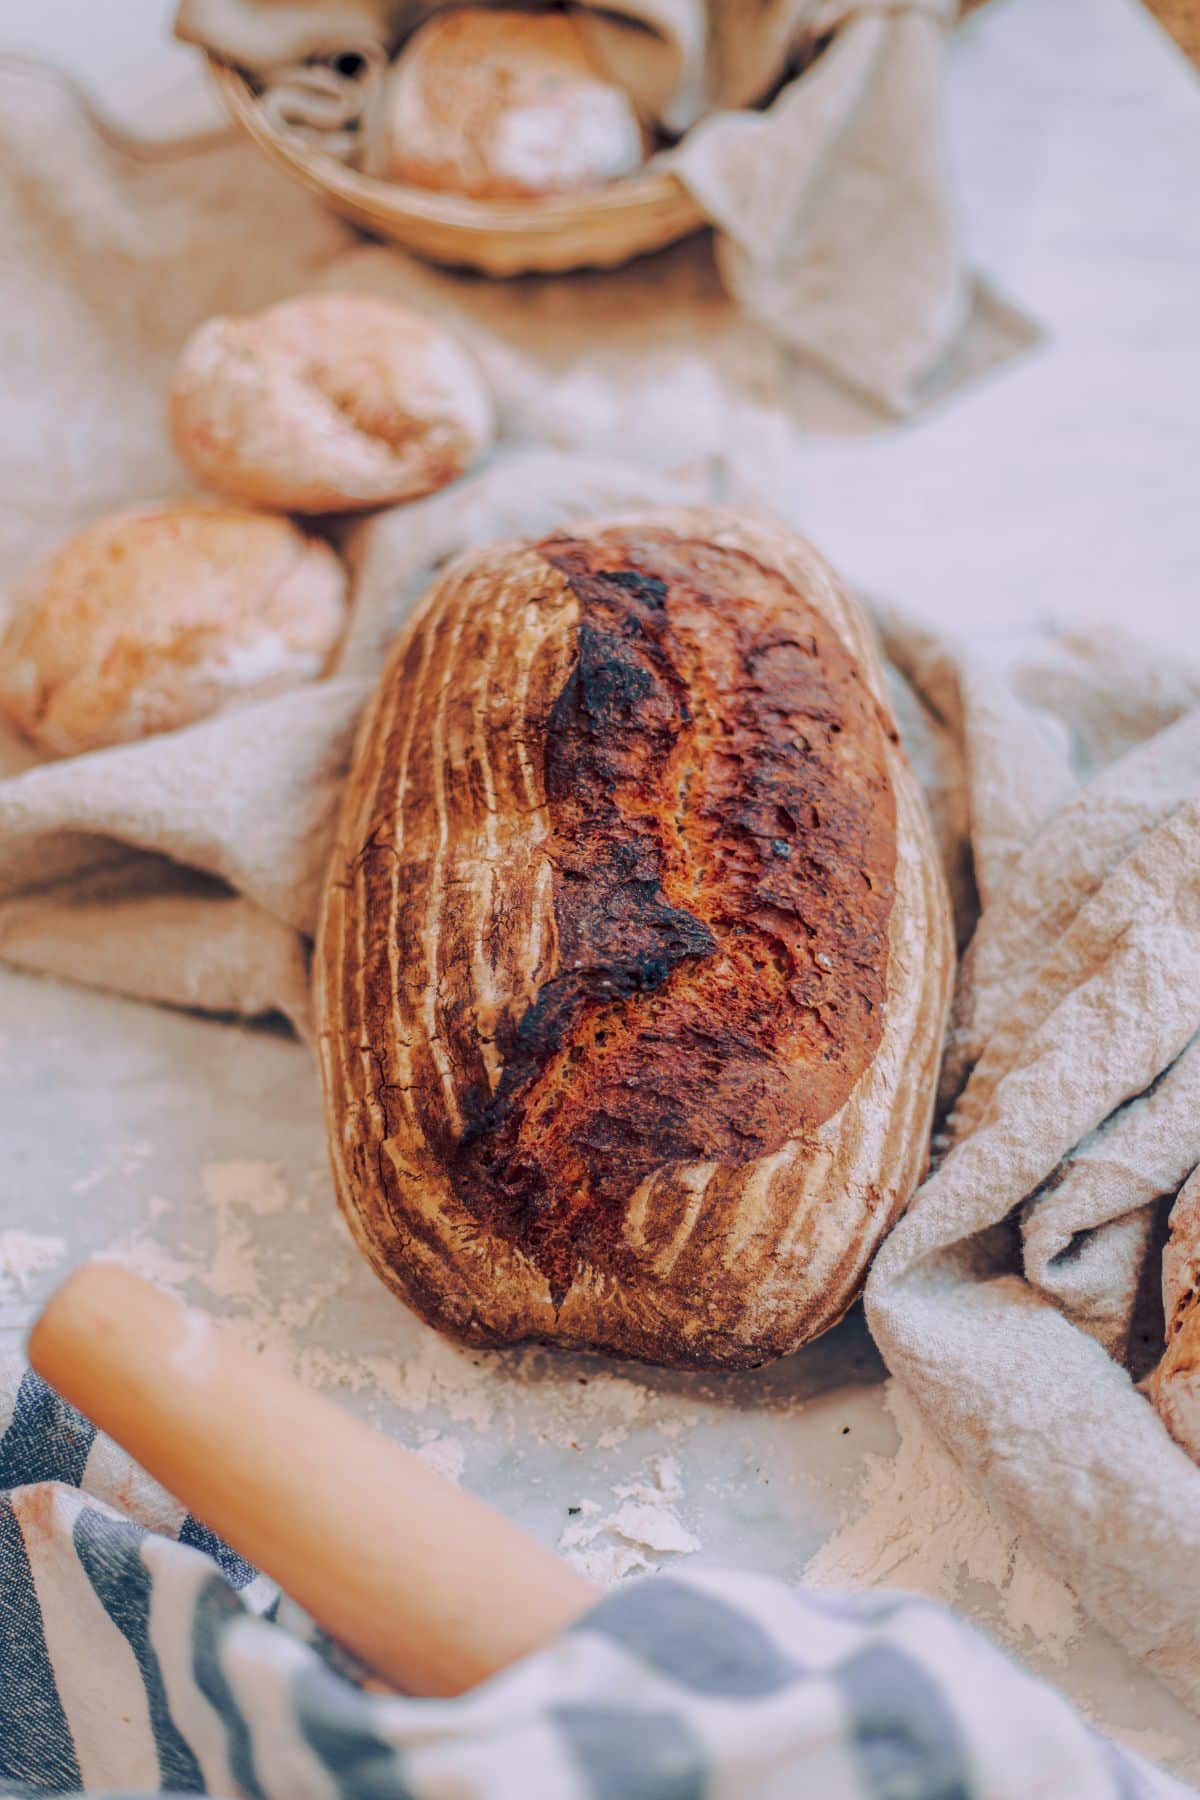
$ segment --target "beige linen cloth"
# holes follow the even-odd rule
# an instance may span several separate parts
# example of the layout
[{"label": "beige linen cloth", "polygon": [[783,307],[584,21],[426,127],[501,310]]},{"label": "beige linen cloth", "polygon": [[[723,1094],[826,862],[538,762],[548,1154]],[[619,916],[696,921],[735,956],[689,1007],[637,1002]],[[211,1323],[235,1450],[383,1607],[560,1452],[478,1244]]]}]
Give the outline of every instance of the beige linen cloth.
[{"label": "beige linen cloth", "polygon": [[884,1357],[968,1471],[1095,1615],[1187,1701],[1200,1709],[1200,1470],[1171,1440],[1134,1385],[1163,1347],[1159,1275],[1166,1213],[1200,1158],[1200,665],[1151,659],[1128,637],[1057,637],[987,657],[956,655],[922,634],[893,623],[884,632],[889,656],[923,702],[919,752],[937,771],[934,796],[954,868],[963,873],[962,840],[968,837],[981,914],[963,959],[943,1074],[943,1119],[932,1173],[877,1257],[867,1288],[866,1315]]},{"label": "beige linen cloth", "polygon": [[[975,291],[960,251],[940,146],[939,87],[943,37],[958,8],[955,0],[677,0],[587,0],[577,9],[604,64],[636,95],[652,123],[686,135],[668,159],[717,230],[717,260],[728,288],[748,314],[791,351],[832,371],[848,386],[894,414],[912,409],[971,335]],[[263,75],[294,129],[324,118],[330,100],[322,90],[305,109],[305,76],[296,59],[352,51],[371,57],[370,69],[440,3],[434,0],[181,0],[177,33]],[[760,111],[746,110],[776,88],[794,59],[807,59],[822,41],[825,48]],[[1027,340],[1028,327],[1016,318],[988,353],[997,356]],[[344,152],[349,144],[335,110],[328,139]]]},{"label": "beige linen cloth", "polygon": [[[166,371],[187,330],[218,307],[250,309],[312,283],[369,285],[464,323],[498,398],[503,444],[468,481],[349,530],[356,602],[347,642],[329,680],[148,743],[41,766],[13,739],[0,744],[0,957],[132,995],[247,1015],[278,1008],[307,1030],[307,956],[327,847],[359,709],[404,611],[439,563],[471,540],[547,528],[572,514],[709,495],[737,501],[736,448],[777,426],[777,366],[719,291],[702,246],[685,246],[653,265],[653,317],[646,324],[646,272],[498,286],[454,278],[381,251],[354,249],[351,235],[240,145],[162,164],[97,143],[67,92],[39,72],[0,71],[0,370],[0,584],[97,511],[183,486],[164,444],[161,417]],[[1200,1153],[1200,671],[1150,660],[1128,641],[1055,638],[962,651],[880,613],[908,743],[931,799],[966,950],[947,1063],[936,1168],[878,1258],[868,1294],[868,1318],[889,1362],[969,1469],[1109,1628],[1200,1707],[1200,1471],[1172,1443],[1132,1383],[1156,1352],[1153,1306],[1164,1210]]]}]

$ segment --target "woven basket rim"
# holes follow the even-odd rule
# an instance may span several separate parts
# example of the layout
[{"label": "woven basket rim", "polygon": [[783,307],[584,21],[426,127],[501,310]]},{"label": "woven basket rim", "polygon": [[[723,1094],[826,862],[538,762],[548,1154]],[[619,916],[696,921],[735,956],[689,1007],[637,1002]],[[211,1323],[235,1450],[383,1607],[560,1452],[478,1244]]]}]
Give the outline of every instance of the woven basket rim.
[{"label": "woven basket rim", "polygon": [[244,70],[206,51],[211,75],[234,118],[262,148],[279,158],[310,185],[347,204],[399,222],[420,221],[461,231],[541,233],[554,238],[566,228],[614,220],[643,210],[676,211],[682,223],[691,218],[702,223],[701,210],[678,176],[670,170],[648,166],[607,184],[576,194],[559,194],[532,200],[485,200],[365,175],[318,151],[311,150],[274,128],[263,115]]}]

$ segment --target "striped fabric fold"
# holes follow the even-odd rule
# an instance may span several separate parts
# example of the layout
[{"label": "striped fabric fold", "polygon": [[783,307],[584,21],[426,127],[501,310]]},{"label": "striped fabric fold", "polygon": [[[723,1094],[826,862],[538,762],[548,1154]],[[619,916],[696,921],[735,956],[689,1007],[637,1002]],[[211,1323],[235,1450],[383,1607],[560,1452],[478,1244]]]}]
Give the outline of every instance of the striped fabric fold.
[{"label": "striped fabric fold", "polygon": [[369,1691],[352,1659],[26,1369],[0,1392],[0,1797],[84,1793],[111,1797],[207,1794],[263,1800],[724,1800],[809,1793],[833,1800],[1023,1800],[1034,1795],[1092,1800],[1179,1795],[1189,1791],[1093,1731],[1069,1705],[945,1610],[913,1596],[806,1594],[766,1578],[717,1572],[652,1577],[619,1585],[555,1644],[456,1701],[427,1701]]}]

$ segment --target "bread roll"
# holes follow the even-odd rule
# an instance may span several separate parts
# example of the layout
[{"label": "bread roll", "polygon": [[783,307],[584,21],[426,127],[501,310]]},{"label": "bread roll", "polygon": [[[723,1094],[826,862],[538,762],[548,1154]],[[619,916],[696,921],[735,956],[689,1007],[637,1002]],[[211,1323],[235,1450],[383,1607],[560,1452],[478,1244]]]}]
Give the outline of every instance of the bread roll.
[{"label": "bread roll", "polygon": [[343,629],[346,611],[346,573],[336,553],[286,520],[224,506],[177,502],[123,512],[97,521],[70,539],[18,595],[12,619],[0,645],[0,704],[29,739],[56,757],[77,754],[189,725],[231,704],[288,689],[321,673]]},{"label": "bread roll", "polygon": [[1200,1461],[1200,1170],[1182,1188],[1170,1215],[1170,1235],[1164,1250],[1162,1280],[1166,1338],[1165,1354],[1145,1385],[1147,1392],[1172,1436],[1195,1460]]},{"label": "bread roll", "polygon": [[392,180],[489,199],[523,199],[595,187],[633,171],[645,157],[645,138],[629,97],[606,80],[589,53],[584,33],[570,16],[467,8],[438,14],[413,35],[391,68],[384,104],[382,174]]},{"label": "bread roll", "polygon": [[833,1324],[857,1295],[873,1250],[905,1204],[923,1166],[953,958],[948,900],[918,788],[899,748],[868,625],[812,548],[777,525],[704,509],[648,514],[472,554],[447,567],[397,645],[361,732],[325,893],[314,966],[327,1119],[340,1203],[376,1271],[427,1320],[473,1345],[540,1339],[681,1366],[745,1367],[785,1354]]},{"label": "bread roll", "polygon": [[457,478],[491,444],[493,408],[476,363],[454,336],[425,318],[381,298],[353,292],[301,296],[249,317],[211,319],[191,336],[180,355],[169,390],[169,424],[180,459],[206,486],[259,506],[316,514],[386,505],[432,491]]}]

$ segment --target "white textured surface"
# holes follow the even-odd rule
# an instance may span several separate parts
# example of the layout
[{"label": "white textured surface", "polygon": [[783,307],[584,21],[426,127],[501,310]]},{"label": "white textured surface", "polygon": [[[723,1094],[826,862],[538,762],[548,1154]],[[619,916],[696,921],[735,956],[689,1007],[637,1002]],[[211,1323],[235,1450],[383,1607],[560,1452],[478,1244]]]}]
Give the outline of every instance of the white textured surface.
[{"label": "white textured surface", "polygon": [[[795,1576],[824,1541],[878,1503],[888,1471],[875,1464],[864,1500],[865,1455],[892,1455],[896,1432],[881,1403],[881,1370],[857,1315],[808,1352],[764,1374],[706,1382],[539,1356],[483,1366],[432,1341],[376,1284],[332,1223],[314,1068],[305,1049],[284,1040],[0,973],[0,1229],[66,1240],[72,1257],[123,1243],[143,1265],[261,1334],[265,1319],[300,1352],[301,1367],[462,1472],[463,1479],[554,1543],[575,1518],[616,1516],[620,1487],[645,1486],[664,1447],[679,1461],[680,1491],[669,1506],[709,1559]],[[1200,165],[1200,96],[1181,58],[1127,0],[996,0],[956,41],[949,100],[952,149],[980,262],[1001,288],[1037,317],[1047,334],[1034,352],[901,431],[813,439],[785,463],[766,437],[758,476],[850,576],[931,617],[986,629],[1047,614],[1087,621],[1120,619],[1164,640],[1195,641],[1200,532],[1194,480],[1200,443],[1200,213],[1193,202]],[[980,1572],[951,1529],[942,1566],[925,1576],[1015,1645],[1100,1721],[1195,1779],[1200,1775],[1200,1726],[1090,1627],[1065,1643],[1062,1607],[1040,1646],[1028,1623],[1044,1615],[1026,1559]],[[175,54],[160,45],[160,0],[126,0],[118,29],[90,42],[92,10],[59,2],[23,13],[21,47],[71,55],[111,102],[188,87]],[[22,1255],[31,1295],[0,1293],[0,1336],[10,1342],[56,1272]],[[291,1204],[274,1205],[269,1171],[257,1185],[228,1166],[265,1163],[281,1171]],[[843,1536],[836,1567],[870,1564],[860,1528],[851,1555]]]}]

